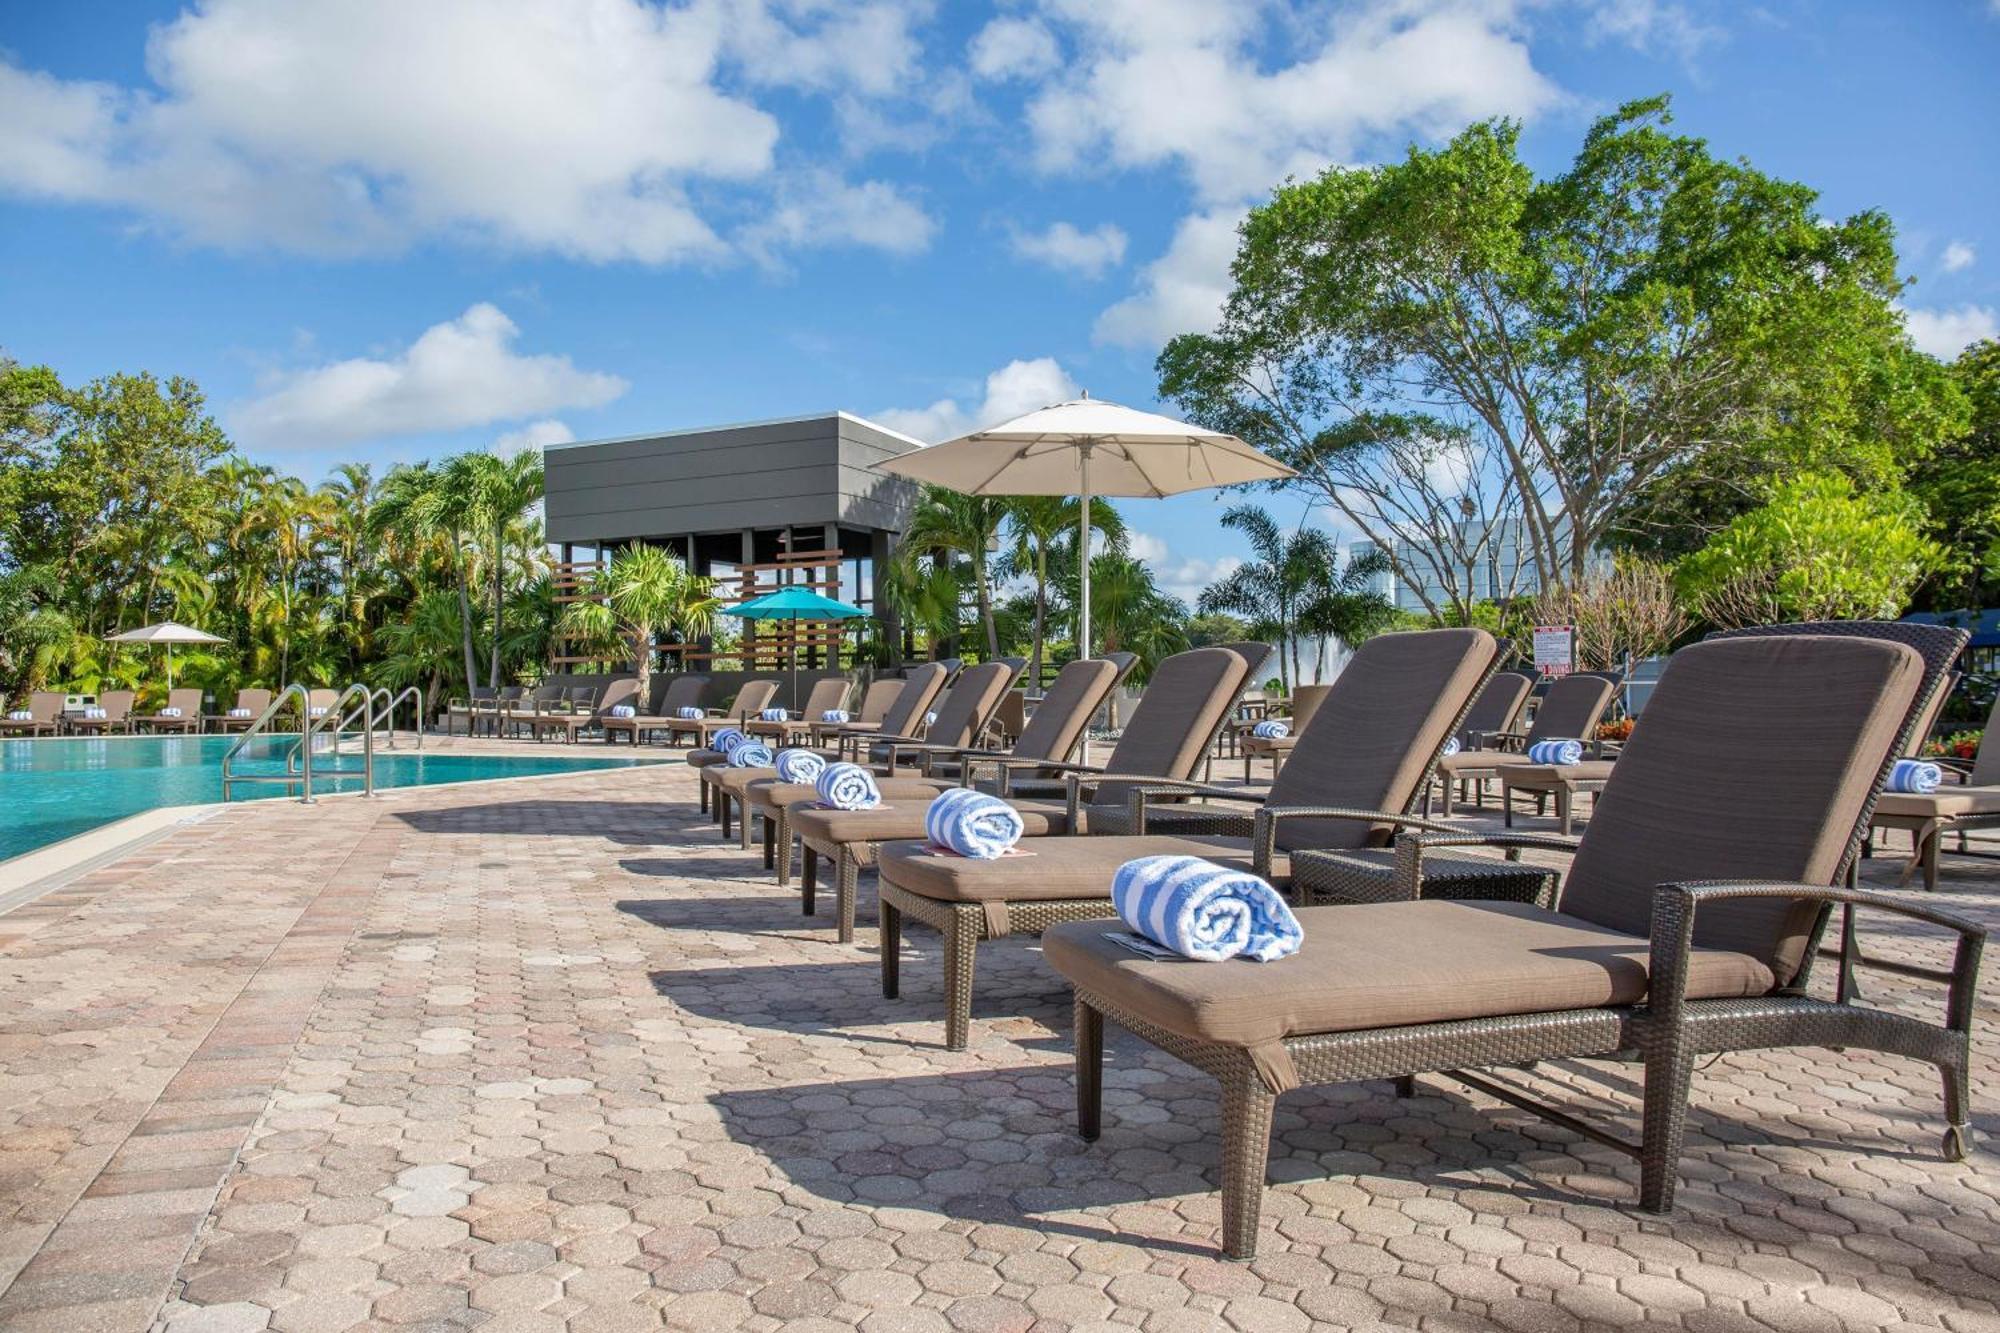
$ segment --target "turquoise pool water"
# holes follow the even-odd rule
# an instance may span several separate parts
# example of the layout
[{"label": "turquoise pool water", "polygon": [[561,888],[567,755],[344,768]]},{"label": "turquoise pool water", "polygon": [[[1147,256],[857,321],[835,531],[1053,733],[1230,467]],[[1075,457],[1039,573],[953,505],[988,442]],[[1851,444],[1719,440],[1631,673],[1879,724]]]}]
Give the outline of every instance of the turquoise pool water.
[{"label": "turquoise pool water", "polygon": [[[220,765],[233,737],[209,736],[0,740],[0,860],[160,807],[216,802],[222,799]],[[606,755],[575,757],[577,747],[563,747],[563,753],[516,756],[457,754],[405,749],[376,751],[376,787],[419,786],[628,766],[648,760]],[[232,766],[236,772],[283,772],[283,756],[295,737],[274,735],[253,743],[254,754]],[[315,791],[359,791],[359,754],[343,754],[337,762],[345,775],[333,776],[315,763]],[[286,789],[273,783],[237,786],[232,800],[282,797]]]}]

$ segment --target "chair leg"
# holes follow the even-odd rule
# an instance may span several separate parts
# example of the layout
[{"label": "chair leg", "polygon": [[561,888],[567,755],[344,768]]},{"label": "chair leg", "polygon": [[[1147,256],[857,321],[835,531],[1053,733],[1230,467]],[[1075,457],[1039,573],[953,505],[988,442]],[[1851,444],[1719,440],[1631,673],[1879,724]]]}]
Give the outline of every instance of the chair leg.
[{"label": "chair leg", "polygon": [[774,825],[777,861],[777,877],[780,887],[789,887],[791,880],[794,861],[794,840],[791,835],[788,818],[783,811],[776,811],[766,816]]},{"label": "chair leg", "polygon": [[1078,1133],[1086,1141],[1095,1142],[1101,1135],[1103,1016],[1080,997],[1075,1000],[1073,1034],[1075,1057]]},{"label": "chair leg", "polygon": [[882,992],[885,998],[894,999],[899,997],[900,987],[901,913],[899,909],[884,898],[879,901],[880,968]]},{"label": "chair leg", "polygon": [[968,914],[954,911],[943,932],[944,974],[947,1007],[946,1022],[946,1049],[953,1051],[966,1050],[969,1039],[975,956],[979,932],[967,920]]},{"label": "chair leg", "polygon": [[1262,1201],[1267,1176],[1270,1135],[1275,1097],[1247,1066],[1222,1082],[1222,1149],[1221,1182],[1223,1218],[1223,1249],[1226,1258],[1246,1261],[1255,1258]]},{"label": "chair leg", "polygon": [[[1511,829],[1514,825],[1514,813],[1512,797],[1512,790],[1503,784],[1501,801],[1503,814],[1504,826]],[[1483,807],[1483,783],[1480,805]]]},{"label": "chair leg", "polygon": [[818,856],[816,851],[809,843],[803,846],[803,863],[801,877],[801,887],[803,914],[809,916],[816,915],[816,899]]},{"label": "chair leg", "polygon": [[727,840],[731,833],[730,801],[728,795],[720,786],[713,788],[713,798],[716,803],[716,818],[719,825],[721,839]]},{"label": "chair leg", "polygon": [[855,930],[856,904],[860,866],[849,844],[842,844],[836,860],[837,936],[840,943],[853,943]]},{"label": "chair leg", "polygon": [[1560,788],[1554,794],[1560,834],[1566,837],[1572,834],[1572,793],[1566,788]]},{"label": "chair leg", "polygon": [[1947,1127],[1941,1146],[1942,1155],[1946,1161],[1959,1162],[1966,1160],[1971,1148],[1969,1118],[1970,1105],[1968,1060],[1961,1058],[1952,1064],[1939,1064],[1942,1077]]},{"label": "chair leg", "polygon": [[[767,870],[775,867],[775,824],[768,816],[763,819],[762,827],[763,837],[762,844],[764,865]],[[749,812],[746,806],[745,817],[747,824]]]},{"label": "chair leg", "polygon": [[1925,888],[1927,892],[1935,893],[1938,888],[1939,876],[1939,853],[1943,831],[1942,827],[1932,827],[1928,832],[1923,849],[1923,871]]},{"label": "chair leg", "polygon": [[[740,824],[739,849],[746,851],[751,849],[753,837],[752,825],[753,821],[751,808],[746,797],[736,806]],[[731,799],[725,793],[725,800]]]},{"label": "chair leg", "polygon": [[1641,1153],[1641,1207],[1643,1211],[1665,1214],[1672,1209],[1688,1111],[1693,1054],[1678,1035],[1656,1033],[1646,1042]]}]

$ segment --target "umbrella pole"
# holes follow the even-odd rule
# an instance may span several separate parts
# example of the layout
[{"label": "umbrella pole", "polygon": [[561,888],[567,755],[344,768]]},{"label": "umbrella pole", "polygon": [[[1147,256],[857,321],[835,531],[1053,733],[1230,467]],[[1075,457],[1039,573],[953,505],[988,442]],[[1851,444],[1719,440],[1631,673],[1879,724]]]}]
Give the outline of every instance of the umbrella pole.
[{"label": "umbrella pole", "polygon": [[[1090,657],[1090,566],[1091,502],[1090,479],[1091,442],[1083,441],[1081,448],[1081,487],[1079,551],[1080,595],[1078,645],[1078,661]],[[1087,764],[1091,761],[1087,723],[1079,747],[1079,762]],[[1038,689],[1041,682],[1035,682]]]}]

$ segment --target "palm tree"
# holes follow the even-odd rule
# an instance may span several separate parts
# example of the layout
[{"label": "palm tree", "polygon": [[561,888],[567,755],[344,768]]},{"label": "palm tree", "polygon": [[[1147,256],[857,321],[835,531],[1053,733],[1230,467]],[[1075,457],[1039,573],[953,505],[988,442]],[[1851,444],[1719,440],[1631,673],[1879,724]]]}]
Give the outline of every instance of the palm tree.
[{"label": "palm tree", "polygon": [[1389,567],[1385,555],[1374,551],[1336,571],[1329,567],[1296,613],[1296,631],[1315,642],[1315,678],[1324,682],[1327,670],[1326,652],[1328,639],[1337,639],[1350,648],[1385,628],[1394,617],[1394,606],[1378,592],[1367,585],[1373,577]]},{"label": "palm tree", "polygon": [[622,641],[636,656],[639,699],[648,698],[655,641],[662,632],[675,631],[687,639],[708,632],[720,601],[713,595],[711,579],[692,575],[678,558],[659,547],[640,545],[619,552],[608,569],[594,578],[589,598],[571,604],[563,625],[576,636],[599,642]]},{"label": "palm tree", "polygon": [[468,688],[476,678],[471,605],[465,561],[463,536],[471,509],[465,470],[435,469],[427,462],[396,467],[384,479],[369,518],[377,533],[393,533],[415,546],[435,537],[448,540],[447,558],[453,570],[459,604],[459,626],[465,677]]},{"label": "palm tree", "polygon": [[[1158,661],[1187,647],[1185,606],[1176,598],[1158,589],[1149,566],[1134,557],[1115,551],[1096,556],[1091,564],[1093,630],[1102,652],[1132,651],[1139,659],[1130,678],[1136,684],[1143,684]],[[1081,586],[1072,575],[1067,590],[1073,607]],[[1116,700],[1114,696],[1109,721],[1117,727]]]},{"label": "palm tree", "polygon": [[[1026,575],[1034,584],[1030,679],[1038,689],[1042,680],[1049,604],[1050,554],[1066,540],[1074,542],[1080,524],[1079,497],[1029,496],[1008,498],[1003,506],[1013,544],[1006,563],[1005,576]],[[1098,496],[1091,501],[1091,528],[1105,536],[1112,550],[1122,550],[1127,537],[1122,518],[1110,502]]]},{"label": "palm tree", "polygon": [[56,606],[61,583],[53,569],[43,566],[29,566],[0,575],[0,701],[5,701],[7,683],[26,691],[38,687],[51,653],[68,644],[78,632],[72,619]]},{"label": "palm tree", "polygon": [[[1287,535],[1268,512],[1252,504],[1229,508],[1222,517],[1223,526],[1244,532],[1256,557],[1201,593],[1198,609],[1205,612],[1232,612],[1249,620],[1252,633],[1280,644],[1280,676],[1288,692],[1300,678],[1301,611],[1323,590],[1338,564],[1338,547],[1327,532],[1305,528]],[[1289,665],[1282,649],[1289,645]]]},{"label": "palm tree", "polygon": [[989,659],[998,658],[1000,650],[993,608],[990,553],[998,547],[1000,526],[1006,514],[1005,502],[996,497],[970,495],[926,484],[903,534],[901,552],[906,561],[930,555],[965,556],[972,570],[974,589]]},{"label": "palm tree", "polygon": [[540,452],[525,448],[508,459],[480,450],[449,459],[446,469],[468,498],[468,524],[482,535],[489,578],[491,629],[489,644],[489,688],[498,689],[501,663],[509,529],[523,518],[544,493],[544,471]]}]

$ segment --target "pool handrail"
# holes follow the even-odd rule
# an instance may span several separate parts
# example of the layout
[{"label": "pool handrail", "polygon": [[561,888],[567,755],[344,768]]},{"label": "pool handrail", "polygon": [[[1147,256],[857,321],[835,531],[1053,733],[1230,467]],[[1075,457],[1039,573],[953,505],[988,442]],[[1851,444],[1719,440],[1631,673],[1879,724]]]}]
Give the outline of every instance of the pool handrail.
[{"label": "pool handrail", "polygon": [[[295,683],[286,685],[224,755],[222,762],[223,800],[229,801],[233,784],[244,782],[275,782],[300,789],[301,804],[316,803],[312,791],[314,739],[332,726],[337,751],[347,715],[344,711],[349,700],[359,693],[370,724],[362,730],[364,796],[373,796],[374,720],[369,686],[357,681],[345,687],[323,715],[313,717],[307,688]],[[299,738],[287,755],[284,774],[233,774],[231,764],[255,735],[260,735],[292,695],[298,695],[301,726]]]}]

